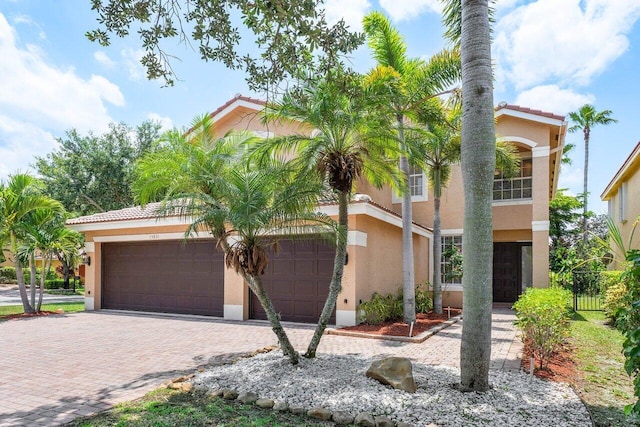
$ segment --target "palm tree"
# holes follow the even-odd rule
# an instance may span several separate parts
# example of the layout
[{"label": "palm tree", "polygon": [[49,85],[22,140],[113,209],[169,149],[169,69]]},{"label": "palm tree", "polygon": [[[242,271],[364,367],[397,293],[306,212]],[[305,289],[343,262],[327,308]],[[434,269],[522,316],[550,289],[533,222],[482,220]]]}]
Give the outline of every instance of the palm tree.
[{"label": "palm tree", "polygon": [[[39,209],[30,214],[30,220],[24,226],[23,242],[18,255],[24,258],[28,258],[31,271],[31,299],[30,303],[37,313],[41,310],[46,278],[51,268],[53,258],[62,256],[66,258],[73,258],[81,246],[84,240],[82,234],[66,227],[64,215],[49,209]],[[40,277],[38,301],[35,301],[36,275],[35,258],[38,254],[41,258],[42,262]]]},{"label": "palm tree", "polygon": [[583,186],[583,196],[584,200],[583,207],[582,230],[583,236],[583,242],[586,243],[587,239],[587,225],[588,209],[587,205],[588,193],[588,173],[590,133],[592,128],[597,125],[608,125],[618,121],[610,117],[613,111],[609,110],[597,111],[593,105],[585,104],[577,111],[568,113],[570,118],[574,124],[569,128],[569,132],[574,132],[582,130],[584,137],[584,159]]},{"label": "palm tree", "polygon": [[461,135],[461,162],[463,177],[465,203],[463,245],[465,252],[463,263],[463,304],[465,312],[461,343],[461,380],[458,388],[464,391],[486,391],[490,388],[488,376],[490,364],[491,340],[493,235],[492,231],[492,187],[495,168],[495,132],[493,98],[493,81],[491,57],[490,14],[489,0],[445,0],[444,23],[447,30],[446,34],[455,44],[459,43],[462,63],[462,97],[463,109]]},{"label": "palm tree", "polygon": [[[28,299],[22,267],[23,260],[19,253],[20,242],[24,237],[26,228],[32,219],[32,213],[39,210],[50,210],[56,212],[62,212],[63,208],[59,202],[43,195],[41,182],[27,174],[19,173],[9,176],[8,181],[0,184],[0,227],[3,242],[8,242],[9,250],[13,256],[17,280],[23,307],[25,313],[34,313],[35,309]],[[34,296],[35,289],[31,289]]]},{"label": "palm tree", "polygon": [[313,132],[263,140],[254,148],[253,155],[261,159],[267,159],[277,155],[295,153],[296,157],[293,161],[303,176],[315,176],[327,183],[338,203],[338,234],[333,272],[328,295],[312,339],[304,356],[310,358],[315,357],[317,347],[336,304],[336,298],[341,290],[342,278],[347,248],[348,214],[349,201],[357,179],[365,177],[374,185],[381,186],[383,182],[397,182],[398,178],[394,161],[395,145],[379,135],[380,126],[372,125],[373,118],[363,113],[369,101],[366,93],[362,91],[362,79],[358,76],[348,76],[337,74],[324,79],[307,78],[301,85],[284,94],[281,101],[268,104],[265,110],[265,121],[291,121],[305,124]]},{"label": "palm tree", "polygon": [[269,260],[267,253],[270,247],[276,247],[279,237],[291,238],[313,230],[326,233],[333,226],[330,218],[313,212],[322,186],[320,182],[295,175],[288,165],[274,161],[257,167],[241,157],[241,144],[249,144],[256,139],[247,134],[228,135],[220,139],[213,138],[214,128],[210,117],[206,116],[196,120],[188,133],[173,131],[165,136],[164,148],[143,158],[139,163],[134,189],[137,199],[143,203],[159,199],[163,201],[160,216],[177,214],[192,221],[184,238],[200,232],[211,233],[224,253],[226,266],[233,269],[242,276],[263,307],[284,354],[294,364],[298,364],[298,357],[262,284],[262,277]]},{"label": "palm tree", "polygon": [[423,107],[424,103],[446,91],[448,87],[459,79],[459,57],[456,50],[445,50],[435,56],[427,63],[419,59],[411,59],[407,57],[405,40],[381,12],[372,12],[364,17],[364,30],[374,58],[379,65],[368,74],[369,84],[377,88],[377,95],[388,101],[388,113],[392,118],[401,152],[399,163],[404,179],[402,198],[403,260],[403,272],[404,322],[409,323],[415,321],[415,300],[414,261],[412,231],[412,201],[409,182],[409,165],[407,141],[405,137],[406,119],[415,109]]}]

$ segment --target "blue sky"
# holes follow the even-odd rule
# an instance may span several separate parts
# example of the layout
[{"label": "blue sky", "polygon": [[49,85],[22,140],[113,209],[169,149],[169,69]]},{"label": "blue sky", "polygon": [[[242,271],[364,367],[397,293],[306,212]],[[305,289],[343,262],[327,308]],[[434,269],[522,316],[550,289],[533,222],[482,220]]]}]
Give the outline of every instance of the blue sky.
[{"label": "blue sky", "polygon": [[[64,136],[66,129],[75,128],[82,132],[103,133],[109,122],[121,121],[134,126],[149,118],[160,120],[168,128],[186,126],[195,116],[213,110],[238,93],[260,97],[247,89],[242,72],[227,70],[219,64],[202,62],[191,47],[176,43],[167,47],[168,52],[180,58],[172,63],[179,79],[174,87],[162,87],[162,81],[146,81],[144,69],[137,63],[142,53],[137,38],[113,39],[112,47],[104,48],[85,39],[84,32],[96,28],[96,15],[90,9],[90,0],[0,0],[0,170],[0,179],[14,172],[30,170],[34,155],[44,155],[55,148],[55,138]],[[599,202],[599,195],[640,138],[639,114],[640,86],[640,0],[498,0],[493,49],[496,77],[494,99],[564,115],[587,102],[594,104],[598,110],[611,109],[618,124],[593,129],[590,160],[590,207],[597,212],[606,212],[606,204]],[[438,0],[326,0],[325,5],[329,19],[343,18],[354,28],[360,28],[361,16],[372,10],[382,10],[406,38],[409,56],[428,57],[444,47]],[[572,166],[563,168],[559,184],[576,194],[582,191],[582,133],[568,135],[567,141],[576,143]],[[374,64],[365,46],[350,58],[355,68],[364,72]]]}]

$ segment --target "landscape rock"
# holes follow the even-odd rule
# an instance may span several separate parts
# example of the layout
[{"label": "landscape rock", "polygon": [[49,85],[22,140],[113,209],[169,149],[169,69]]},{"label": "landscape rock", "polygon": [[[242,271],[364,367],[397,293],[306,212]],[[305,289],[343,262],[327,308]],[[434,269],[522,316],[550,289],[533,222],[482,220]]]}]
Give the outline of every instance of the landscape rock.
[{"label": "landscape rock", "polygon": [[395,422],[391,420],[385,416],[376,416],[374,420],[375,420],[375,423],[376,427],[395,427]]},{"label": "landscape rock", "polygon": [[238,396],[238,392],[234,390],[230,389],[224,389],[223,392],[222,397],[226,400],[233,400],[237,398]]},{"label": "landscape rock", "polygon": [[289,406],[286,402],[280,401],[276,401],[272,409],[275,411],[281,412],[289,410]]},{"label": "landscape rock", "polygon": [[[401,421],[396,424],[396,427],[415,427],[412,424],[404,422]],[[431,424],[426,427],[438,427]]]},{"label": "landscape rock", "polygon": [[224,390],[222,389],[217,389],[213,390],[211,390],[206,394],[211,398],[219,398],[223,396]]},{"label": "landscape rock", "polygon": [[187,382],[173,382],[168,385],[169,390],[170,389],[186,392],[191,392],[195,386],[191,383]]},{"label": "landscape rock", "polygon": [[399,357],[390,357],[383,359],[374,361],[366,372],[366,376],[374,379],[383,384],[390,385],[395,389],[402,390],[411,393],[415,393],[417,388],[412,371],[412,365],[410,359]]},{"label": "landscape rock", "polygon": [[327,409],[319,407],[314,407],[307,412],[307,416],[320,420],[325,421],[330,420],[332,415],[331,411]]},{"label": "landscape rock", "polygon": [[265,408],[265,409],[274,407],[274,401],[270,399],[266,399],[262,398],[264,399],[257,399],[255,403],[258,407]]},{"label": "landscape rock", "polygon": [[354,417],[349,413],[345,411],[337,411],[333,413],[332,417],[332,421],[338,425],[349,425],[353,424],[354,420]]},{"label": "landscape rock", "polygon": [[301,415],[306,413],[306,409],[304,407],[300,406],[290,406],[289,411],[293,414]]},{"label": "landscape rock", "polygon": [[242,403],[247,404],[256,402],[258,399],[258,395],[257,397],[256,393],[250,392],[242,392],[244,393],[240,393],[237,397],[237,400]]},{"label": "landscape rock", "polygon": [[376,427],[376,423],[374,417],[367,413],[360,413],[355,417],[354,424],[358,426],[371,427]]}]

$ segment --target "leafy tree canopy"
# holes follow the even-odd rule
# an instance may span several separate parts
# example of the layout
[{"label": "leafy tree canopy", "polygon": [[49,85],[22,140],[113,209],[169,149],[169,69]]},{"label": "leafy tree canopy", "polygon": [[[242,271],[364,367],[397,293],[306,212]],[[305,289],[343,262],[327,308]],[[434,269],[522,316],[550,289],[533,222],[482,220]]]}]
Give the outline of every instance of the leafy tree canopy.
[{"label": "leafy tree canopy", "polygon": [[[219,61],[231,69],[243,69],[247,74],[247,82],[251,90],[264,89],[293,75],[299,67],[313,67],[321,72],[332,69],[340,60],[341,56],[354,50],[364,41],[362,35],[350,32],[343,20],[333,25],[329,25],[321,8],[322,0],[181,0],[155,1],[106,0],[92,0],[92,9],[98,13],[99,28],[88,32],[86,37],[106,47],[111,43],[110,36],[127,37],[131,31],[137,31],[142,46],[147,52],[140,61],[146,69],[148,79],[163,79],[168,86],[174,84],[175,74],[170,65],[171,55],[166,52],[163,45],[167,39],[178,38],[196,46],[203,61]],[[256,43],[259,49],[258,54],[252,54],[240,49],[246,46],[247,38]],[[239,20],[251,33],[247,34],[236,26]]]},{"label": "leafy tree canopy", "polygon": [[65,138],[58,138],[59,147],[44,157],[36,157],[35,167],[44,184],[48,195],[62,203],[67,210],[75,215],[85,215],[132,206],[134,201],[131,190],[135,161],[145,153],[152,150],[160,134],[160,123],[146,121],[135,129],[123,123],[111,124],[107,133],[97,136],[90,132],[86,135],[81,135],[74,129],[67,131]]}]

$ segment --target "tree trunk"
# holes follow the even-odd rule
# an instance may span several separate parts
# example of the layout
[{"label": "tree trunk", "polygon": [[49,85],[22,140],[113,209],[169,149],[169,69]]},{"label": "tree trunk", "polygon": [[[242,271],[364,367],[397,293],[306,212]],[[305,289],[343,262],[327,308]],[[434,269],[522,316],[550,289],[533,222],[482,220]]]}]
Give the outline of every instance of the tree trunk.
[{"label": "tree trunk", "polygon": [[434,312],[438,314],[442,314],[442,293],[441,270],[442,247],[441,238],[441,229],[440,206],[440,197],[434,197],[434,209],[433,244],[434,271],[433,274],[433,290]]},{"label": "tree trunk", "polygon": [[43,264],[41,273],[40,288],[39,292],[38,301],[35,309],[38,313],[41,309],[46,279],[51,266],[51,260],[47,260],[45,256],[43,256]]},{"label": "tree trunk", "polygon": [[415,306],[415,289],[414,266],[413,239],[412,226],[413,226],[412,215],[412,199],[410,186],[409,167],[408,159],[405,154],[406,149],[403,125],[404,119],[402,115],[397,116],[398,135],[403,153],[400,158],[400,168],[404,176],[406,186],[406,190],[402,196],[402,203],[401,207],[402,219],[402,262],[403,284],[403,321],[408,324],[416,321]]},{"label": "tree trunk", "polygon": [[30,280],[30,303],[35,310],[36,300],[37,274],[37,270],[35,260],[35,253],[31,253],[29,256]]},{"label": "tree trunk", "polygon": [[589,154],[590,130],[589,126],[585,126],[584,131],[584,145],[585,149],[584,154],[583,189],[584,199],[583,210],[582,227],[582,231],[583,243],[586,244],[588,239],[587,234],[588,197],[588,172]]},{"label": "tree trunk", "polygon": [[22,270],[22,266],[19,259],[17,255],[17,243],[15,235],[12,232],[10,237],[12,253],[14,257],[14,263],[17,281],[21,299],[23,306],[24,313],[33,313],[34,311],[33,307],[31,306],[29,302],[24,279],[24,275]]},{"label": "tree trunk", "polygon": [[251,276],[247,275],[246,278],[250,288],[259,300],[265,312],[285,356],[289,358],[291,364],[296,365],[299,361],[298,354],[293,347],[285,331],[280,322],[280,319],[271,301],[263,287],[261,277],[259,276]]},{"label": "tree trunk", "polygon": [[489,390],[489,374],[491,345],[492,277],[493,247],[492,228],[492,189],[495,166],[495,139],[490,32],[488,0],[462,0],[462,32],[461,43],[463,112],[462,123],[461,164],[465,200],[463,243],[464,250],[463,267],[463,301],[464,317],[461,344],[461,381],[459,386],[460,390],[483,392]]},{"label": "tree trunk", "polygon": [[312,338],[304,355],[307,358],[315,358],[317,349],[328,322],[335,308],[337,297],[342,288],[342,279],[347,250],[348,220],[348,213],[349,193],[341,192],[338,199],[339,207],[338,221],[340,234],[337,237],[336,252],[334,260],[334,267],[328,295]]}]

